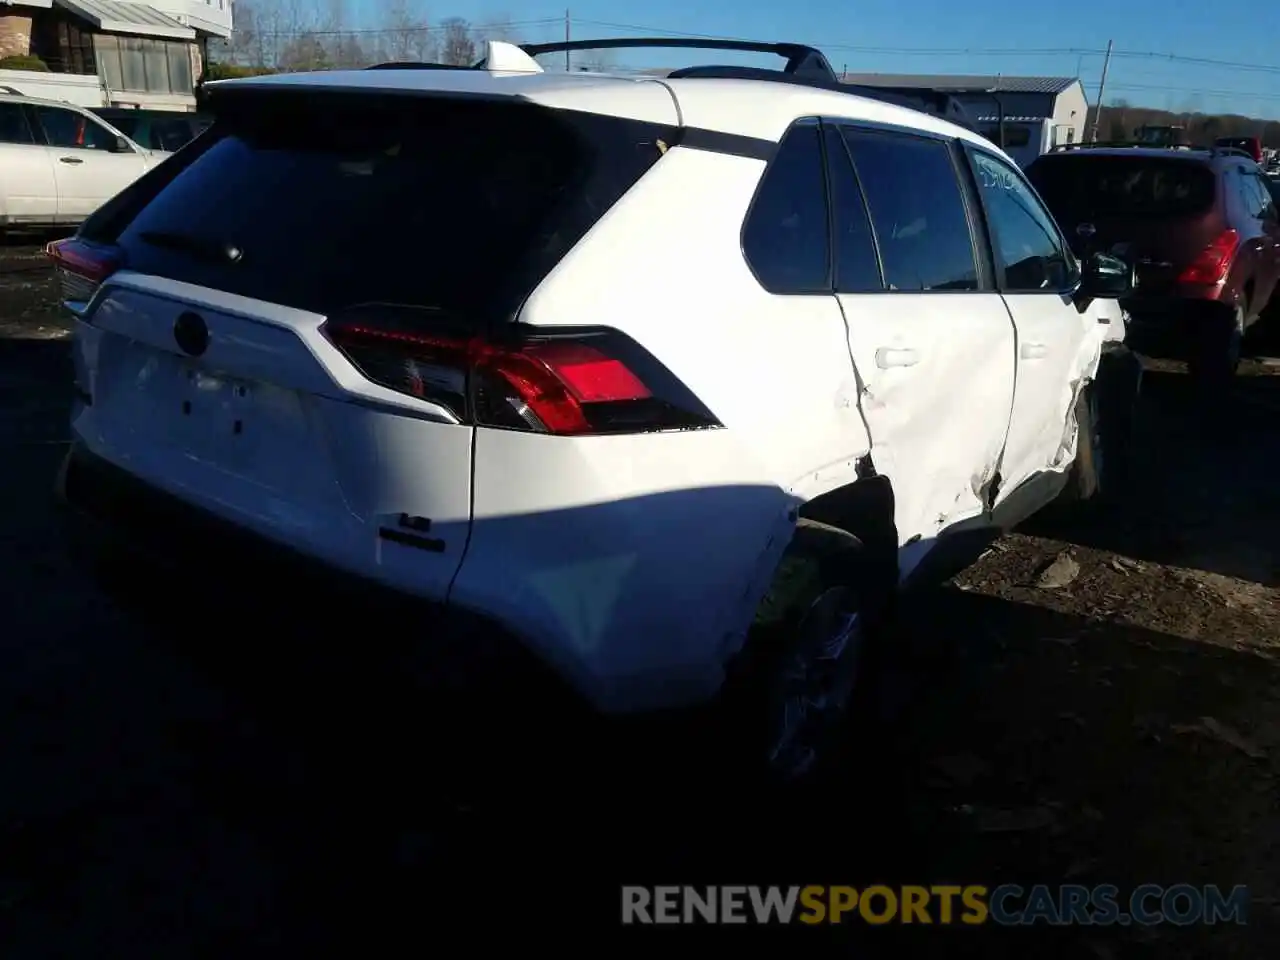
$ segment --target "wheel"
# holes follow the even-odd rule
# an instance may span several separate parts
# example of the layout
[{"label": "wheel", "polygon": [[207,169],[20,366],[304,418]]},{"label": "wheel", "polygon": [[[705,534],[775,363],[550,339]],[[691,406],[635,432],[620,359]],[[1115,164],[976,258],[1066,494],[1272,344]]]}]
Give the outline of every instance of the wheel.
[{"label": "wheel", "polygon": [[743,657],[731,674],[717,717],[722,757],[733,765],[732,773],[776,785],[795,785],[812,781],[821,774],[838,747],[853,698],[870,689],[877,658],[872,644],[882,628],[882,599],[868,595],[877,581],[867,570],[863,545],[857,538],[837,528],[801,518],[755,619]]},{"label": "wheel", "polygon": [[1248,304],[1238,303],[1231,308],[1200,318],[1188,358],[1188,373],[1201,386],[1215,391],[1225,389],[1235,375],[1240,362]]}]

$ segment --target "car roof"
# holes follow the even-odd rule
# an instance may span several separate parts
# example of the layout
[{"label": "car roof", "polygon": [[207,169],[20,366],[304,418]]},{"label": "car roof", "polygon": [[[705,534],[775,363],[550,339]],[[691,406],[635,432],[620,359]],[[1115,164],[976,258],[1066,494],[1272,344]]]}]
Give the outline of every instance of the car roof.
[{"label": "car roof", "polygon": [[423,69],[407,66],[368,70],[339,70],[228,79],[205,84],[213,98],[222,90],[277,90],[300,88],[370,93],[435,94],[492,99],[519,99],[552,108],[571,109],[657,122],[675,123],[735,135],[778,141],[796,119],[809,116],[826,116],[868,122],[965,140],[996,154],[1005,155],[994,144],[974,132],[927,113],[846,92],[802,83],[730,78],[672,78],[577,72],[502,72],[479,69]]}]

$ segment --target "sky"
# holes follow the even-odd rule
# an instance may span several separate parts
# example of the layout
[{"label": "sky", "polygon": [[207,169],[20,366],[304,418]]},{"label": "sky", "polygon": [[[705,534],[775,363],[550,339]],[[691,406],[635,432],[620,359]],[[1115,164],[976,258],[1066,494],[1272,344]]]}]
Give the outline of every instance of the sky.
[{"label": "sky", "polygon": [[[1103,101],[1122,98],[1134,105],[1182,111],[1229,112],[1280,120],[1280,6],[1226,3],[1173,3],[1168,0],[1078,0],[1050,5],[1008,0],[962,3],[951,0],[803,0],[749,0],[699,4],[686,0],[573,0],[568,7],[573,38],[686,34],[811,43],[823,50],[838,71],[1081,76],[1091,103],[1096,102],[1108,39],[1115,43]],[[528,0],[409,0],[436,22],[455,15],[476,23],[497,20],[511,21],[524,41],[563,39],[565,8]],[[348,0],[351,21],[365,28],[376,27],[387,0]],[[643,61],[619,60],[623,66],[679,66],[692,61],[687,52],[645,51]]]}]

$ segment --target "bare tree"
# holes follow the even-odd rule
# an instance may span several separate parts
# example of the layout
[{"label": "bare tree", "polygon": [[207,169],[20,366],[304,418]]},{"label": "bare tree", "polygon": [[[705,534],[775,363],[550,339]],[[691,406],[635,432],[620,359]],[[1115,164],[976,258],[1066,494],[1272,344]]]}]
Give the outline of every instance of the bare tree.
[{"label": "bare tree", "polygon": [[436,58],[436,45],[427,15],[419,0],[390,0],[384,8],[381,37],[382,43],[380,54],[382,59],[400,61],[415,61],[430,62]]},{"label": "bare tree", "polygon": [[321,37],[314,33],[306,32],[288,41],[281,49],[279,66],[283,71],[300,72],[331,69],[333,65],[327,48]]},{"label": "bare tree", "polygon": [[469,66],[476,61],[476,43],[469,24],[465,19],[454,17],[442,21],[439,55],[439,62],[453,66]]},{"label": "bare tree", "polygon": [[236,64],[253,64],[254,53],[260,42],[258,31],[258,5],[252,0],[239,0],[234,7],[233,33],[228,42],[226,51],[229,61]]},{"label": "bare tree", "polygon": [[477,26],[473,31],[477,45],[489,41],[502,41],[512,43],[519,43],[523,40],[509,15],[503,14],[489,17]]}]

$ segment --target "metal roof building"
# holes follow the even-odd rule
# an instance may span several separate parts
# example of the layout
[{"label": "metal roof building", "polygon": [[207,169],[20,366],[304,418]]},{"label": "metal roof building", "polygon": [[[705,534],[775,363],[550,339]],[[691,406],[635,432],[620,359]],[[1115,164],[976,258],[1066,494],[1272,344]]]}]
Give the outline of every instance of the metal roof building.
[{"label": "metal roof building", "polygon": [[1073,77],[980,76],[970,75],[922,75],[867,73],[846,73],[841,76],[842,82],[866,86],[933,90],[952,94],[963,104],[968,114],[983,124],[994,124],[1001,113],[1006,121],[1028,121],[1051,120],[1061,135],[1061,142],[1078,142],[1084,139],[1088,103],[1081,80]]}]

